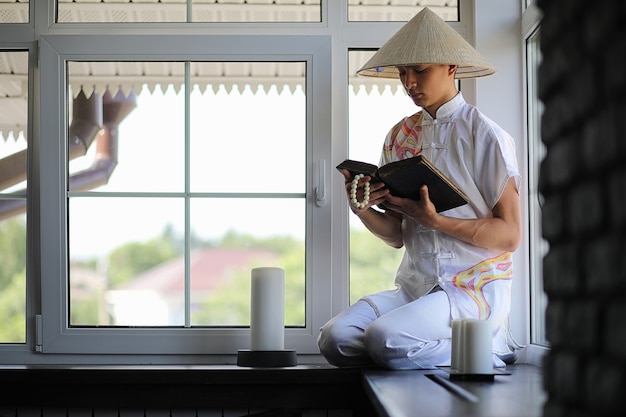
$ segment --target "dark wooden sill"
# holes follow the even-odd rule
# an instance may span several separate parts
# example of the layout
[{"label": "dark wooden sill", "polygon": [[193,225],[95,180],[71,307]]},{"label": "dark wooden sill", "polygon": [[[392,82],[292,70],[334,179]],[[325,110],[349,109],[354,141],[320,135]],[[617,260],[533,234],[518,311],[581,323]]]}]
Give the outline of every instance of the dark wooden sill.
[{"label": "dark wooden sill", "polygon": [[507,367],[511,375],[496,376],[493,382],[459,381],[454,384],[469,395],[465,397],[434,381],[429,375],[436,374],[447,379],[447,374],[441,370],[407,371],[388,371],[377,368],[361,369],[341,369],[328,365],[301,365],[285,368],[246,368],[233,365],[161,366],[0,366],[0,406],[21,407],[87,408],[192,409],[208,408],[237,409],[246,408],[250,409],[323,410],[343,409],[352,411],[352,416],[409,417],[433,416],[502,417],[540,417],[545,399],[542,382],[542,370],[538,366],[520,364]]},{"label": "dark wooden sill", "polygon": [[467,417],[540,417],[543,413],[543,404],[546,398],[543,388],[541,368],[533,365],[519,364],[507,366],[506,371],[512,374],[495,376],[493,382],[467,381],[454,381],[450,387],[449,373],[439,370],[400,371],[364,370],[364,383],[367,393],[380,417],[462,416]]}]

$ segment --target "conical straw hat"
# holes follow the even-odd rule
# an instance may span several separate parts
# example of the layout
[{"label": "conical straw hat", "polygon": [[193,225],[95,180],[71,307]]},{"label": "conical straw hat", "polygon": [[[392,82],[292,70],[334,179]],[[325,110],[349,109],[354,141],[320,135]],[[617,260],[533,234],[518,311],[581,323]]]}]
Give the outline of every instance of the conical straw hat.
[{"label": "conical straw hat", "polygon": [[455,75],[457,79],[479,77],[493,74],[496,70],[464,39],[442,19],[428,8],[424,8],[409,21],[382,46],[356,74],[364,76],[390,78],[399,78],[396,66],[410,66],[422,64],[454,64],[459,65]]}]

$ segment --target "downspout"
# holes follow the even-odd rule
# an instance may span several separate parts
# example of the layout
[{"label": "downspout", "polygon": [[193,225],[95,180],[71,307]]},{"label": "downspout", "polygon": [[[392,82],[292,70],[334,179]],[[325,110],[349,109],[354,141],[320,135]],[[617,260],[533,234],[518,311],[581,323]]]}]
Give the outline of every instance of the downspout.
[{"label": "downspout", "polygon": [[[102,125],[102,100],[99,95],[95,92],[87,99],[82,89],[73,101],[73,114],[72,123],[69,129],[68,146],[68,150],[69,158],[72,159],[85,154],[96,136]],[[0,160],[0,190],[4,190],[21,182],[26,180],[27,166],[27,150],[22,150],[6,157]]]},{"label": "downspout", "polygon": [[103,99],[94,91],[88,99],[82,88],[73,101],[73,105],[72,114],[73,114],[72,123],[69,129],[68,138],[68,156],[70,160],[75,159],[76,157],[85,155],[99,131],[103,123]]},{"label": "downspout", "polygon": [[136,96],[133,89],[126,98],[120,88],[114,97],[107,88],[102,98],[103,112],[103,127],[97,137],[96,142],[96,153],[94,161],[88,169],[77,173],[71,176],[69,180],[69,187],[70,191],[83,191],[93,189],[107,183],[115,168],[118,162],[118,128],[120,124],[136,106]]},{"label": "downspout", "polygon": [[[82,89],[73,102],[73,118],[68,134],[68,158],[72,159],[85,155],[95,138],[97,148],[95,159],[91,167],[70,177],[70,190],[76,191],[92,189],[101,185],[106,184],[117,163],[117,138],[118,127],[121,122],[136,106],[136,96],[133,91],[125,98],[120,89],[114,98],[107,89],[102,99],[95,91],[88,99]],[[0,190],[18,184],[26,179],[27,165],[27,151],[24,150],[8,156],[0,160]],[[0,200],[0,221],[25,212],[26,205],[25,198]],[[24,194],[25,190],[16,193]]]}]

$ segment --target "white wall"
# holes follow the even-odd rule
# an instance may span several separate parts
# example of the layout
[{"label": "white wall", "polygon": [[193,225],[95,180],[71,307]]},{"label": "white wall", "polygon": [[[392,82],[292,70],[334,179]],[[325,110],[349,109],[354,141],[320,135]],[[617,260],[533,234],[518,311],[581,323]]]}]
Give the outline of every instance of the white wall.
[{"label": "white wall", "polygon": [[[523,224],[528,225],[527,197],[528,177],[525,137],[524,97],[525,93],[523,59],[523,44],[521,40],[521,0],[476,0],[475,5],[475,46],[497,70],[493,76],[476,79],[476,104],[478,108],[512,135],[516,142],[519,167],[522,178],[521,197]],[[527,226],[524,226],[524,235],[522,243],[514,255],[515,269],[515,279],[513,287],[513,302],[511,318],[511,324],[514,336],[520,343],[527,344],[529,340],[529,294],[528,239]]]}]

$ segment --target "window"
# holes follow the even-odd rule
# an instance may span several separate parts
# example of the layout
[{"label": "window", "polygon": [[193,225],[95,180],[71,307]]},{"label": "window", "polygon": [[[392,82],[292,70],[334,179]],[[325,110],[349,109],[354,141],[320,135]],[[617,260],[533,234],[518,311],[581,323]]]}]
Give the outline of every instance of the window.
[{"label": "window", "polygon": [[[316,338],[319,327],[361,295],[391,286],[401,253],[387,247],[394,255],[379,265],[387,282],[368,282],[369,264],[361,262],[369,244],[359,224],[350,216],[341,179],[333,167],[347,156],[377,162],[386,131],[403,116],[417,111],[393,79],[377,83],[353,74],[374,50],[420,9],[404,1],[292,0],[232,2],[220,16],[212,1],[91,1],[41,0],[31,25],[1,25],[5,35],[0,40],[0,99],[4,111],[8,85],[16,89],[21,113],[13,113],[8,123],[25,128],[2,127],[0,158],[27,150],[29,163],[28,194],[24,180],[0,190],[0,202],[30,203],[26,212],[0,222],[0,234],[8,223],[20,223],[10,251],[30,251],[17,264],[23,270],[18,281],[18,337],[0,336],[0,354],[6,363],[58,364],[89,363],[231,363],[238,349],[249,347],[246,282],[252,261],[278,262],[288,271],[286,347],[293,348],[307,361],[318,362]],[[223,268],[222,281],[244,283],[237,289],[223,285],[211,300],[201,288],[206,278],[195,270],[196,254],[217,248],[246,256],[238,270]],[[474,9],[489,7],[484,1],[437,2],[459,33],[472,37]],[[9,21],[28,22],[28,1],[0,2],[0,15],[19,8],[25,17]],[[161,279],[174,284],[166,291],[142,291],[140,279],[156,288]],[[481,51],[490,55],[515,53],[486,42]],[[464,95],[469,102],[477,101],[473,81],[463,82]],[[36,56],[39,63],[36,83],[28,78],[28,62]],[[228,169],[247,172],[247,180],[227,174]],[[103,107],[117,106],[115,119]],[[20,61],[22,67],[5,67],[3,63]],[[265,215],[280,210],[279,220]],[[177,270],[176,274],[162,274],[166,268]],[[286,114],[295,125],[285,127]],[[9,305],[0,300],[1,314]],[[112,132],[118,146],[111,148]],[[223,127],[233,128],[224,138]],[[257,242],[265,250],[254,252]],[[231,120],[233,108],[239,117]]]},{"label": "window", "polygon": [[26,343],[26,247],[27,225],[26,220],[28,149],[27,135],[28,127],[28,51],[0,51],[0,90],[0,106],[3,110],[0,114],[0,250],[3,260],[0,264],[0,316],[4,318],[0,323],[0,343]]},{"label": "window", "polygon": [[545,311],[547,304],[547,297],[543,290],[542,260],[548,250],[548,244],[543,238],[541,232],[541,204],[542,198],[538,191],[539,167],[545,155],[545,147],[541,140],[540,122],[543,111],[542,102],[538,99],[537,86],[538,65],[541,61],[540,46],[540,31],[536,30],[527,40],[528,90],[528,117],[530,181],[529,200],[530,229],[531,277],[531,341],[540,345],[547,345],[545,333]]},{"label": "window", "polygon": [[[70,326],[249,326],[250,269],[261,266],[278,266],[286,269],[286,326],[305,326],[305,299],[306,129],[305,62],[72,62],[68,63],[71,115],[68,143],[69,167],[69,284]],[[117,76],[126,81],[128,74],[158,72],[155,68],[168,67],[168,75],[157,84],[142,76],[113,92],[106,86],[86,94],[80,85]],[[225,67],[241,73],[237,83],[222,78]]]},{"label": "window", "polygon": [[[307,161],[329,160],[320,149],[327,145],[328,112],[318,107],[329,98],[328,68],[330,47],[327,36],[261,38],[192,36],[168,47],[160,36],[145,38],[139,44],[123,37],[83,36],[79,41],[49,35],[42,50],[42,71],[53,79],[67,79],[67,85],[47,84],[52,91],[43,95],[42,106],[60,108],[59,114],[43,121],[53,131],[68,132],[67,138],[52,138],[42,145],[42,153],[60,158],[42,176],[42,188],[51,192],[41,209],[52,219],[68,219],[43,232],[42,252],[51,256],[56,267],[42,272],[45,290],[63,296],[44,300],[43,313],[48,324],[43,331],[43,351],[95,353],[118,351],[125,353],[232,353],[245,346],[249,316],[249,270],[256,266],[282,266],[289,275],[286,279],[286,313],[289,345],[306,354],[316,350],[314,332],[321,324],[323,301],[330,284],[309,278],[319,273],[323,251],[305,257],[305,246],[315,244],[315,228],[330,230],[322,210],[311,196],[314,185],[306,171]],[[114,83],[117,78],[134,82],[111,91],[101,79]],[[220,46],[211,54],[197,54],[209,40]],[[146,61],[121,61],[114,56],[137,56],[141,54]],[[266,56],[267,61],[240,61],[237,57]],[[227,50],[231,61],[218,60]],[[90,76],[91,90],[84,91]]]},{"label": "window", "polygon": [[536,5],[529,2],[527,9],[524,11],[522,20],[523,32],[526,48],[525,53],[526,73],[527,133],[529,182],[528,180],[529,243],[530,263],[529,267],[530,283],[530,342],[535,345],[543,347],[549,346],[545,334],[545,311],[547,304],[547,297],[543,290],[542,261],[548,249],[547,243],[543,238],[541,232],[541,196],[538,191],[539,166],[545,155],[545,148],[542,142],[540,123],[544,107],[538,97],[538,69],[541,61],[540,44],[540,16]]},{"label": "window", "polygon": [[229,0],[225,1],[203,0],[152,0],[136,1],[126,0],[111,2],[101,2],[95,3],[91,0],[58,0],[58,22],[78,23],[93,22],[125,23],[144,22],[148,23],[163,22],[238,22],[242,23],[275,22],[319,22],[321,18],[321,11],[320,0],[278,0],[274,1],[260,0]]},{"label": "window", "polygon": [[[93,2],[93,0],[58,0],[57,22],[76,23],[101,22],[116,23],[197,22],[223,23],[227,22],[246,23],[281,22],[285,23],[320,22],[322,18],[322,2],[318,0],[232,0],[228,1],[190,0],[146,0],[138,2],[127,0],[112,2]],[[460,21],[458,1],[409,2],[401,0],[385,1],[379,0],[366,2],[354,0],[347,0],[349,21],[390,22],[406,22],[424,7],[428,7],[447,21]]]},{"label": "window", "polygon": [[368,1],[356,0],[348,0],[348,9],[349,21],[391,22],[396,21],[401,21],[405,22],[409,20],[424,7],[428,7],[446,21],[459,21],[459,5],[457,0],[445,1],[436,0],[423,2],[415,1],[391,0],[373,0]]}]

